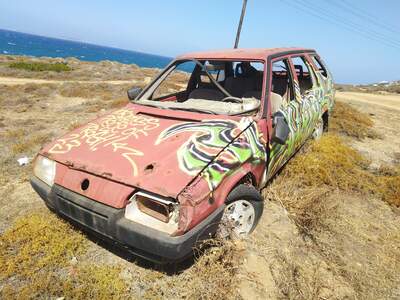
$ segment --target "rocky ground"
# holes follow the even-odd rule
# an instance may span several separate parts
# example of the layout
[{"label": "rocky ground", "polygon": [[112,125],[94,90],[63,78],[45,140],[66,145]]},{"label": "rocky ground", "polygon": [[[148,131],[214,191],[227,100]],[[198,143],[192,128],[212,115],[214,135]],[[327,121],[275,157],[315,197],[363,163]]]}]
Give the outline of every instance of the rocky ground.
[{"label": "rocky ground", "polygon": [[[265,210],[259,225],[252,236],[246,241],[225,243],[216,241],[193,261],[180,266],[164,268],[135,259],[126,253],[79,232],[52,215],[31,188],[28,181],[32,166],[18,166],[17,159],[26,156],[31,160],[42,144],[126,102],[126,88],[146,85],[158,71],[112,62],[89,63],[71,59],[33,59],[42,62],[66,62],[73,70],[66,72],[34,72],[8,68],[11,62],[32,59],[9,56],[0,56],[0,208],[0,298],[120,298],[175,299],[179,298],[274,299],[400,299],[400,293],[400,172],[400,136],[397,131],[400,120],[400,95],[390,95],[386,98],[367,94],[338,93],[338,113],[332,119],[332,132],[320,141],[308,143],[263,192],[265,199]],[[360,111],[363,119],[357,120],[349,114]]]}]

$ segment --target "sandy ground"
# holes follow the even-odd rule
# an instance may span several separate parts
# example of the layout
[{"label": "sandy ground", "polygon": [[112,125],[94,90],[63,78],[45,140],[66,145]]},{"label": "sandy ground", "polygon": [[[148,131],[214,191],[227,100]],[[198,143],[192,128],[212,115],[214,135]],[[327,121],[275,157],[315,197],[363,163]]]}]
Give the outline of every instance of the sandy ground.
[{"label": "sandy ground", "polygon": [[381,138],[377,139],[366,139],[362,141],[352,141],[355,148],[365,155],[371,160],[373,165],[378,166],[384,163],[389,164],[398,163],[400,156],[400,136],[399,131],[400,125],[400,95],[381,95],[361,93],[345,92],[338,92],[336,95],[337,99],[350,104],[361,111],[369,114],[373,120],[375,129]]},{"label": "sandy ground", "polygon": [[400,111],[400,94],[372,94],[352,92],[337,92],[335,96],[339,99],[345,99],[351,102],[357,102],[358,104],[362,104],[366,105],[367,104],[373,106],[377,106],[388,109],[393,110]]},{"label": "sandy ground", "polygon": [[[379,279],[373,275],[395,266],[387,257],[386,253],[392,253],[386,240],[400,232],[400,219],[398,211],[393,210],[385,203],[375,198],[336,192],[328,195],[326,202],[330,215],[326,222],[326,228],[321,228],[314,240],[304,237],[286,209],[269,191],[266,195],[265,210],[259,225],[246,244],[244,263],[239,271],[240,284],[237,288],[239,298],[250,299],[400,299],[400,273],[397,279],[390,277],[382,279],[392,283],[381,289]],[[10,74],[9,69],[0,70],[0,136],[1,140],[0,157],[1,161],[0,196],[0,234],[10,226],[16,217],[28,214],[34,211],[46,211],[43,201],[32,190],[28,181],[32,166],[19,167],[15,159],[24,156],[33,157],[47,138],[54,138],[68,131],[74,126],[89,121],[107,110],[112,99],[125,96],[125,90],[115,88],[136,81],[143,85],[149,81],[155,70],[141,70],[108,62],[97,64],[82,63],[84,67],[98,72],[94,79],[78,68],[77,79],[73,80],[73,74],[62,75],[56,74],[49,80],[42,74],[36,79],[30,72],[25,78],[23,74]],[[378,168],[381,164],[400,165],[400,136],[398,132],[400,121],[400,96],[337,92],[337,98],[370,115],[375,123],[374,127],[381,138],[350,142],[355,148],[370,159],[373,167]],[[123,266],[124,276],[132,285],[130,289],[134,295],[148,287],[139,282],[143,278],[154,278],[150,285],[165,289],[165,295],[171,295],[170,285],[176,278],[154,269],[145,264],[128,261],[123,255],[117,255],[95,241],[89,240],[89,250],[79,261],[98,262],[102,264]],[[110,100],[104,101],[101,91],[95,95],[69,95],[62,92],[62,86],[85,88],[84,84],[100,83]],[[352,278],[367,278],[359,284]],[[116,73],[108,74],[110,66],[114,67]],[[21,143],[27,147],[18,148]],[[125,69],[133,73],[121,72]],[[400,260],[399,256],[391,258]]]}]

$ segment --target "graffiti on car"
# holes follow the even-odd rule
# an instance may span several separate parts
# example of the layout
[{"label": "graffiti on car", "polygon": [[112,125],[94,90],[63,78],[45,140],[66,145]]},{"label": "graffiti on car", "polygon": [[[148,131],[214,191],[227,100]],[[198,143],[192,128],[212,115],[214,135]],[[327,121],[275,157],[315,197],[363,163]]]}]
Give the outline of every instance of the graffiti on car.
[{"label": "graffiti on car", "polygon": [[[258,163],[265,160],[265,143],[259,133],[256,123],[247,118],[242,118],[240,122],[229,120],[211,120],[200,122],[189,122],[172,126],[163,131],[160,135],[155,144],[159,144],[170,137],[182,132],[193,132],[189,139],[182,145],[177,152],[177,157],[181,171],[193,176],[201,172],[202,177],[206,180],[211,191],[215,189],[223,179],[227,175],[243,163],[247,161]],[[229,145],[224,149],[227,144]]]},{"label": "graffiti on car", "polygon": [[136,149],[129,145],[126,141],[131,138],[138,139],[142,136],[146,136],[149,131],[159,127],[159,119],[135,114],[134,111],[126,109],[119,109],[94,122],[89,123],[77,132],[68,135],[57,140],[47,153],[52,154],[66,154],[74,148],[85,145],[92,151],[96,151],[100,148],[109,148],[111,152],[116,152],[120,151],[121,156],[128,160],[132,167],[133,176],[138,176],[138,169],[134,159],[135,156],[144,156],[143,152]]}]

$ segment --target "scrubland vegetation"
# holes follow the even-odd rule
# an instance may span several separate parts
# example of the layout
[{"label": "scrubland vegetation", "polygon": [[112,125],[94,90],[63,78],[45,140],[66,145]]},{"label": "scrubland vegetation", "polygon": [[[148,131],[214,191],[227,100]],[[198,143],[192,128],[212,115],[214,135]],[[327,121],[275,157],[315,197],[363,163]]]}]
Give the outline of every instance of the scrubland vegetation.
[{"label": "scrubland vegetation", "polygon": [[[193,261],[177,266],[160,267],[121,253],[110,245],[101,243],[63,221],[47,210],[41,200],[31,189],[28,181],[32,166],[19,167],[15,160],[22,156],[33,157],[43,143],[83,124],[110,109],[127,104],[126,91],[130,83],[106,83],[104,79],[136,81],[156,72],[118,64],[114,73],[109,73],[114,63],[82,63],[72,59],[71,71],[58,73],[49,71],[35,72],[11,69],[8,63],[18,58],[0,57],[0,75],[5,76],[28,77],[35,73],[61,81],[49,83],[16,85],[0,85],[0,137],[3,145],[0,154],[0,298],[7,299],[47,298],[84,299],[241,299],[395,299],[400,297],[400,158],[388,164],[371,167],[371,159],[353,147],[354,140],[368,148],[371,141],[380,140],[384,143],[390,142],[374,122],[378,117],[361,112],[345,102],[337,102],[334,114],[330,116],[330,131],[318,141],[309,141],[262,192],[265,198],[265,212],[255,232],[248,240],[222,242],[217,240],[211,241]],[[65,81],[73,72],[80,82]],[[93,78],[100,82],[81,82]],[[388,127],[399,122],[394,118]]]},{"label": "scrubland vegetation", "polygon": [[384,94],[385,93],[389,93],[400,94],[400,81],[395,82],[389,85],[387,84],[379,84],[373,85],[375,84],[363,85],[337,85],[337,90],[340,91],[360,92],[369,93],[380,93]]},{"label": "scrubland vegetation", "polygon": [[72,69],[65,63],[51,63],[33,62],[27,63],[29,62],[14,62],[9,65],[10,68],[19,69],[30,71],[51,71],[58,72],[71,71]]}]

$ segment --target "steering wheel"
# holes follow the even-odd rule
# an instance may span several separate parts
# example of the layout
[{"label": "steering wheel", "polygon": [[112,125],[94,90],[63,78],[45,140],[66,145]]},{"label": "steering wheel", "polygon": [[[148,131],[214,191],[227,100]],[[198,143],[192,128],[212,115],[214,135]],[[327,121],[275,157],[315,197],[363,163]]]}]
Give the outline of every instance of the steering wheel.
[{"label": "steering wheel", "polygon": [[223,102],[241,103],[243,103],[243,100],[241,98],[230,96],[223,98],[222,101]]}]

